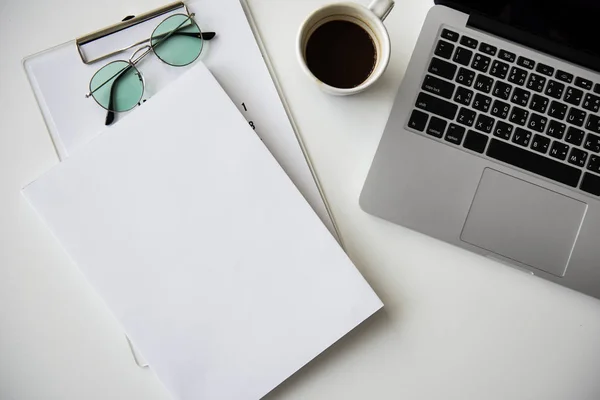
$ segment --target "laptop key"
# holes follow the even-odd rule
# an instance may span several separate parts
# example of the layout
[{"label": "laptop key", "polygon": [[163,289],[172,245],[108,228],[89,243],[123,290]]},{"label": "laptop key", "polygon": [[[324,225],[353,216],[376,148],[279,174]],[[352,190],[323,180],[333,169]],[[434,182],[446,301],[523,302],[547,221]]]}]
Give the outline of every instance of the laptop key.
[{"label": "laptop key", "polygon": [[512,141],[513,142],[522,146],[526,147],[529,145],[532,135],[532,133],[522,128],[517,127],[514,135]]},{"label": "laptop key", "polygon": [[506,140],[509,140],[512,134],[513,130],[513,126],[509,124],[502,121],[498,121],[493,134],[498,137],[502,138]]},{"label": "laptop key", "polygon": [[460,86],[459,86],[456,91],[454,98],[454,101],[460,104],[467,106],[471,103],[471,100],[473,96],[473,91]]},{"label": "laptop key", "polygon": [[587,113],[581,110],[571,107],[571,108],[567,117],[567,122],[574,125],[579,127],[583,126]]},{"label": "laptop key", "polygon": [[524,126],[526,123],[527,119],[529,115],[529,111],[523,109],[516,106],[514,106],[511,114],[509,120],[514,123]]},{"label": "laptop key", "polygon": [[493,138],[486,154],[491,158],[498,160],[541,176],[564,184],[573,187],[577,187],[582,173],[580,169],[571,166],[535,153],[527,149],[516,146]]},{"label": "laptop key", "polygon": [[497,51],[497,47],[491,45],[486,43],[482,42],[479,47],[479,51],[492,56],[496,56],[495,55]]},{"label": "laptop key", "polygon": [[567,131],[567,133],[565,139],[568,143],[573,144],[577,146],[579,146],[583,143],[584,135],[584,131],[580,129],[570,126]]},{"label": "laptop key", "polygon": [[430,64],[428,71],[433,74],[440,76],[447,79],[452,80],[457,69],[457,66],[451,63],[436,57],[433,57]]},{"label": "laptop key", "polygon": [[540,93],[543,91],[544,86],[546,82],[546,78],[536,74],[532,73],[531,73],[528,81],[527,86],[530,89]]},{"label": "laptop key", "polygon": [[573,74],[560,70],[559,69],[556,73],[555,77],[559,80],[563,81],[564,82],[571,83],[573,79]]},{"label": "laptop key", "polygon": [[580,167],[584,167],[586,164],[588,153],[580,149],[576,148],[572,148],[570,154],[568,158],[568,162],[572,164]]},{"label": "laptop key", "polygon": [[501,81],[496,81],[496,83],[493,90],[493,95],[502,99],[507,100],[509,99],[511,91],[512,91],[512,86],[508,84]]},{"label": "laptop key", "polygon": [[542,63],[538,63],[537,68],[536,66],[536,71],[542,74],[552,77],[554,73],[554,68],[550,66],[546,65]]},{"label": "laptop key", "polygon": [[564,99],[564,101],[570,104],[577,106],[579,105],[583,96],[583,91],[579,89],[577,89],[573,87],[568,87],[565,94]]},{"label": "laptop key", "polygon": [[422,89],[428,92],[436,94],[447,99],[451,99],[455,88],[455,84],[438,78],[427,74],[423,82]]},{"label": "laptop key", "polygon": [[511,63],[515,61],[516,59],[516,54],[513,53],[505,50],[500,50],[498,57],[499,58],[505,61],[511,62]]},{"label": "laptop key", "polygon": [[488,141],[488,137],[485,135],[472,130],[468,130],[463,146],[468,149],[474,151],[478,153],[483,153],[485,150]]},{"label": "laptop key", "polygon": [[439,40],[437,44],[436,48],[434,52],[435,55],[448,59],[450,59],[454,50],[454,46],[453,44],[443,40]]},{"label": "laptop key", "polygon": [[565,86],[565,85],[559,82],[552,80],[550,80],[548,84],[546,89],[545,94],[552,97],[556,99],[561,99]]},{"label": "laptop key", "polygon": [[584,78],[578,77],[576,77],[575,80],[575,86],[577,86],[587,90],[591,90],[593,85],[592,81],[589,80]]},{"label": "laptop key", "polygon": [[461,67],[458,72],[456,79],[456,82],[463,85],[467,86],[471,86],[475,77],[475,72]]},{"label": "laptop key", "polygon": [[600,153],[600,136],[590,133],[588,133],[583,147],[595,153]]},{"label": "laptop key", "polygon": [[550,108],[548,112],[548,115],[554,118],[561,120],[565,117],[568,106],[562,103],[556,101],[552,101]]},{"label": "laptop key", "polygon": [[505,79],[507,75],[509,70],[509,66],[508,64],[498,60],[495,60],[493,63],[491,68],[489,72],[492,76],[502,79]]},{"label": "laptop key", "polygon": [[474,39],[467,36],[463,36],[460,41],[461,44],[467,47],[473,48],[473,49],[477,48],[478,41]]},{"label": "laptop key", "polygon": [[515,88],[511,100],[513,103],[526,107],[529,101],[529,100],[531,93],[527,91],[520,88]]},{"label": "laptop key", "polygon": [[471,60],[473,53],[472,51],[463,47],[458,47],[453,58],[453,62],[454,61],[465,66],[468,66]]},{"label": "laptop key", "polygon": [[517,67],[513,67],[511,70],[508,80],[511,82],[516,84],[522,86],[525,84],[527,76],[528,75],[527,71]]},{"label": "laptop key", "polygon": [[451,143],[458,145],[460,145],[463,139],[466,130],[465,128],[455,124],[451,123],[448,128],[447,132],[446,133],[445,140]]},{"label": "laptop key", "polygon": [[495,100],[492,107],[491,112],[492,115],[499,118],[506,119],[508,116],[510,109],[510,105],[499,100]]},{"label": "laptop key", "polygon": [[493,118],[483,114],[479,114],[475,127],[478,130],[485,133],[489,133],[492,131],[495,121]]},{"label": "laptop key", "polygon": [[532,141],[531,148],[535,151],[545,154],[547,152],[551,142],[552,141],[548,138],[538,134],[536,134],[533,139]]},{"label": "laptop key", "polygon": [[553,120],[552,119],[548,125],[547,135],[553,137],[557,139],[562,139],[566,130],[566,125],[557,121]]},{"label": "laptop key", "polygon": [[443,29],[441,35],[442,38],[449,40],[453,42],[457,42],[459,37],[459,34],[453,31],[447,29]]},{"label": "laptop key", "polygon": [[447,122],[444,120],[434,116],[432,116],[426,131],[427,134],[433,136],[437,138],[441,138],[444,134],[446,128]]},{"label": "laptop key", "polygon": [[472,68],[479,71],[484,72],[486,72],[491,62],[491,58],[482,54],[477,53],[479,54],[476,54],[471,65]]},{"label": "laptop key", "polygon": [[486,112],[489,110],[492,100],[491,98],[482,94],[478,93],[475,97],[473,103],[473,108],[474,108],[479,111]]},{"label": "laptop key", "polygon": [[448,119],[453,120],[456,115],[457,109],[458,111],[458,106],[454,104],[428,94],[421,92],[418,96],[416,103],[416,107],[429,112]]},{"label": "laptop key", "polygon": [[547,109],[549,103],[549,99],[545,97],[541,96],[535,93],[532,97],[532,102],[531,100],[530,107],[531,109],[540,113],[545,113]]},{"label": "laptop key", "polygon": [[565,144],[555,141],[552,145],[550,152],[550,156],[561,160],[565,160],[567,156],[569,150],[569,146]]},{"label": "laptop key", "polygon": [[589,160],[588,164],[587,169],[596,173],[600,173],[600,156],[592,155]]},{"label": "laptop key", "polygon": [[590,130],[596,133],[600,133],[600,117],[596,116],[597,115],[590,114],[588,121],[586,125],[586,129]]},{"label": "laptop key", "polygon": [[477,113],[469,109],[462,107],[459,112],[457,119],[458,122],[469,127],[473,125]]},{"label": "laptop key", "polygon": [[600,94],[600,84],[595,84],[593,90],[595,93]]},{"label": "laptop key", "polygon": [[533,69],[535,65],[535,62],[532,60],[525,57],[520,56],[517,61],[517,65],[523,66],[524,67],[528,69]]},{"label": "laptop key", "polygon": [[479,74],[475,82],[474,87],[477,90],[481,91],[485,93],[489,93],[491,91],[494,81],[493,79],[483,75]]},{"label": "laptop key", "polygon": [[600,196],[600,176],[594,175],[586,172],[582,181],[581,190],[594,195]]},{"label": "laptop key", "polygon": [[532,113],[528,123],[527,126],[528,128],[536,131],[541,133],[545,131],[546,125],[548,121],[547,117],[534,113]]},{"label": "laptop key", "polygon": [[425,128],[428,118],[428,114],[418,110],[413,110],[410,117],[408,125],[411,128],[419,131],[423,131]]},{"label": "laptop key", "polygon": [[588,93],[585,97],[582,106],[586,110],[594,112],[598,112],[600,109],[600,97],[596,96],[592,94]]}]

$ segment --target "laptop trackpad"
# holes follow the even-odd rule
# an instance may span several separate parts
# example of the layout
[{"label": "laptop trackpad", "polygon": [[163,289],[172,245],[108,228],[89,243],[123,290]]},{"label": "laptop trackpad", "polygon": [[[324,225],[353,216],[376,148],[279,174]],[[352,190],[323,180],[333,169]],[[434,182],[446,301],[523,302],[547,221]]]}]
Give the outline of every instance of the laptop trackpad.
[{"label": "laptop trackpad", "polygon": [[510,259],[557,276],[564,276],[587,209],[587,204],[569,197],[562,195],[491,169],[485,169],[461,235],[463,241]]}]

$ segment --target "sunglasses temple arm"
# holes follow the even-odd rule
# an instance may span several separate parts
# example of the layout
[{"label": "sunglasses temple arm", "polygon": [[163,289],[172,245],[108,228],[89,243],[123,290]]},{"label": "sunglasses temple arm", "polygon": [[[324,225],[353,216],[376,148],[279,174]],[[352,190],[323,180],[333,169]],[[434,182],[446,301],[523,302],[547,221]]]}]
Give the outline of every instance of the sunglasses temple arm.
[{"label": "sunglasses temple arm", "polygon": [[109,96],[110,95],[107,113],[105,120],[105,126],[109,126],[114,122],[115,118],[115,114],[112,110],[114,102],[113,93],[113,88],[111,88],[110,92]]},{"label": "sunglasses temple arm", "polygon": [[[113,123],[115,118],[115,114],[114,112],[109,110],[107,113],[105,120],[105,126],[109,126]],[[109,107],[112,107],[112,98],[111,101],[109,103]]]},{"label": "sunglasses temple arm", "polygon": [[[109,126],[113,123],[115,118],[115,114],[112,110],[114,103],[114,92],[115,84],[117,84],[119,80],[124,75],[125,69],[122,74],[117,77],[111,86],[109,94],[109,102],[107,107],[108,109],[107,114],[105,120],[105,126]],[[132,67],[127,67],[130,68]]]},{"label": "sunglasses temple arm", "polygon": [[112,76],[96,88],[93,90],[87,93],[85,97],[88,98],[92,96],[95,92],[103,87],[114,78],[125,72],[131,68],[131,64],[129,66],[119,71]]},{"label": "sunglasses temple arm", "polygon": [[[176,36],[176,35],[183,36],[189,36],[198,38],[198,37],[204,40],[211,40],[216,36],[216,32],[203,32],[199,33],[189,32],[180,32],[174,31],[176,32],[170,32],[171,35]],[[167,34],[167,33],[164,34],[155,36],[154,39],[160,39],[168,35]],[[139,44],[140,44],[148,41],[152,39],[147,39],[142,42],[138,43]]]},{"label": "sunglasses temple arm", "polygon": [[115,79],[111,86],[109,94],[109,100],[108,109],[105,121],[105,125],[108,126],[113,123],[115,118],[115,114],[112,110],[114,102],[114,90],[116,85],[119,81],[132,66],[130,65],[124,69],[120,75]]}]

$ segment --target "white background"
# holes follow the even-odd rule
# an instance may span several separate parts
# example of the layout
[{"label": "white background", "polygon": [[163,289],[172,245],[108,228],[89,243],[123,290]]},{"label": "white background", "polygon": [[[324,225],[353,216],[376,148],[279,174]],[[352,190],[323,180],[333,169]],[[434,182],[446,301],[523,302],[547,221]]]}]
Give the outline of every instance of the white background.
[{"label": "white background", "polygon": [[[268,399],[353,399],[598,400],[600,391],[600,302],[365,214],[358,206],[358,197],[387,118],[394,97],[430,3],[422,0],[401,0],[386,22],[392,37],[392,63],[381,81],[368,92],[348,98],[333,98],[322,93],[305,78],[296,62],[293,45],[297,28],[307,14],[326,0],[249,0],[259,28],[339,224],[350,256],[385,303],[385,309],[274,391]],[[133,362],[119,325],[19,194],[19,188],[56,163],[56,156],[21,66],[22,57],[69,40],[82,33],[113,23],[115,19],[162,5],[162,0],[0,0],[0,257],[0,400],[30,399],[168,399],[168,395],[150,371],[139,369]]]}]

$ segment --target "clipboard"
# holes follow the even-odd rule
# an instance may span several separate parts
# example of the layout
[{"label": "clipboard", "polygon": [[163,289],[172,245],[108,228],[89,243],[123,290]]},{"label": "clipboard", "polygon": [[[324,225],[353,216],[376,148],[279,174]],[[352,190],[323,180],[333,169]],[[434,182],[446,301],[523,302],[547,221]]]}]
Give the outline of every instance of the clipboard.
[{"label": "clipboard", "polygon": [[[117,125],[119,121],[143,106],[145,101],[177,79],[198,62],[204,63],[209,69],[256,133],[274,156],[332,234],[343,247],[337,226],[317,176],[281,91],[248,6],[245,0],[194,0],[187,2],[178,2],[128,18],[115,24],[27,57],[22,62],[60,162],[66,159],[103,132]],[[104,126],[106,111],[86,96],[91,77],[102,66],[114,60],[128,59],[137,44],[149,38],[154,28],[164,19],[174,14],[194,12],[196,21],[202,31],[216,31],[218,36],[213,40],[205,42],[205,48],[197,61],[186,67],[174,67],[164,64],[155,57],[147,57],[138,66],[145,78],[145,93],[139,106],[126,113],[119,113],[114,126]],[[148,366],[143,357],[128,340],[135,362],[141,367]]]}]

